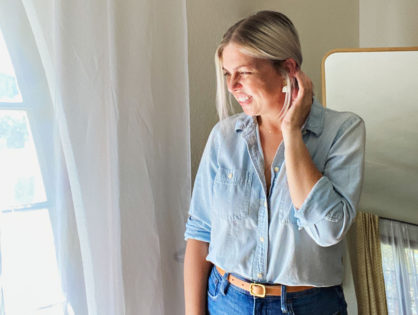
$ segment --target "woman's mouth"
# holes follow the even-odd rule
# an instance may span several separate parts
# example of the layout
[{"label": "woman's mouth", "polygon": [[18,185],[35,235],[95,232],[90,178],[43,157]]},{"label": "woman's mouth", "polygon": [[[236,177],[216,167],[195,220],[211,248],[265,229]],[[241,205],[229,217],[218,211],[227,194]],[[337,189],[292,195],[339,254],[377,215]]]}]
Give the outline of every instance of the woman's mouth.
[{"label": "woman's mouth", "polygon": [[241,106],[247,105],[251,103],[252,99],[252,97],[247,95],[238,95],[234,97],[236,98],[236,99]]}]

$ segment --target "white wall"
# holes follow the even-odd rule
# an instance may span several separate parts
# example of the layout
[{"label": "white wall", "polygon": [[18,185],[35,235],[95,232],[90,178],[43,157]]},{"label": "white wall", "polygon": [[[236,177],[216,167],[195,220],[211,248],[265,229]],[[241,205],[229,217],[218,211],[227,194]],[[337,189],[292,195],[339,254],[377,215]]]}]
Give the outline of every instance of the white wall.
[{"label": "white wall", "polygon": [[[418,46],[418,1],[414,0],[398,0],[394,1],[388,0],[359,0],[360,15],[359,22],[360,27],[359,32],[360,47],[387,47]],[[403,198],[399,198],[399,208],[395,209],[391,211],[382,209],[366,209],[369,211],[381,216],[414,223],[418,224],[418,216],[416,213],[416,208],[410,207],[401,207],[402,203],[408,202]],[[407,192],[409,187],[415,187],[415,183],[404,182]],[[416,145],[411,140],[411,145]]]},{"label": "white wall", "polygon": [[211,129],[217,120],[215,105],[215,78],[214,55],[217,46],[227,28],[234,22],[248,15],[252,12],[253,1],[249,0],[230,0],[226,1],[216,0],[211,1],[199,0],[187,0],[187,6],[189,53],[190,106],[191,142],[192,176],[193,180],[207,139]]},{"label": "white wall", "polygon": [[[377,47],[418,46],[418,1],[414,0],[398,0],[394,1],[388,0],[359,0],[360,15],[359,20],[359,33],[360,47]],[[380,216],[411,222],[418,224],[418,216],[415,209],[401,207],[391,211],[376,209],[366,209]],[[407,188],[409,183],[404,183]],[[401,205],[403,200],[399,199]]]},{"label": "white wall", "polygon": [[360,30],[360,47],[377,47],[400,46],[418,46],[418,1],[414,0],[359,0],[360,16],[359,20]]}]

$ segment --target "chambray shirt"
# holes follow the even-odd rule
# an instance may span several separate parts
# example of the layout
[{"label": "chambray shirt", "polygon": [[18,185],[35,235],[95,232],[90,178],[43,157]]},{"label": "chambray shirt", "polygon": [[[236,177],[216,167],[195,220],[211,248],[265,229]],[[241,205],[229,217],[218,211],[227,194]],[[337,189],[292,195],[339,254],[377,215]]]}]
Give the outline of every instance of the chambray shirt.
[{"label": "chambray shirt", "polygon": [[303,140],[316,167],[323,175],[314,186],[298,211],[293,205],[288,188],[284,155],[285,147],[283,141],[279,146],[271,167],[271,184],[269,194],[266,190],[263,156],[256,119],[243,113],[228,118],[218,123],[211,132],[196,176],[184,239],[195,239],[210,243],[207,260],[227,271],[252,281],[290,285],[329,286],[341,284],[343,277],[343,238],[354,219],[362,185],[364,162],[365,129],[363,120],[353,113],[333,111],[314,101],[307,119],[302,128]]}]

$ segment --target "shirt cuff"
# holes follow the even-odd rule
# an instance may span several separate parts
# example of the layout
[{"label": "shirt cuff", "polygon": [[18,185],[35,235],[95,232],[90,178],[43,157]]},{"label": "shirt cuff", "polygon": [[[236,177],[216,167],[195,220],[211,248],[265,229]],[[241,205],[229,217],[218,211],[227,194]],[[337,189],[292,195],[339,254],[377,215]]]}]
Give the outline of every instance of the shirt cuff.
[{"label": "shirt cuff", "polygon": [[186,223],[186,228],[185,232],[184,237],[185,240],[192,239],[194,239],[209,243],[210,241],[210,231],[206,229],[205,230],[204,224],[197,219],[191,216],[190,215]]},{"label": "shirt cuff", "polygon": [[315,224],[324,219],[326,215],[328,209],[332,209],[340,200],[340,199],[334,190],[331,182],[326,176],[322,176],[313,187],[299,210],[294,209],[294,215],[297,220],[297,224],[300,231],[302,229],[306,226]]}]

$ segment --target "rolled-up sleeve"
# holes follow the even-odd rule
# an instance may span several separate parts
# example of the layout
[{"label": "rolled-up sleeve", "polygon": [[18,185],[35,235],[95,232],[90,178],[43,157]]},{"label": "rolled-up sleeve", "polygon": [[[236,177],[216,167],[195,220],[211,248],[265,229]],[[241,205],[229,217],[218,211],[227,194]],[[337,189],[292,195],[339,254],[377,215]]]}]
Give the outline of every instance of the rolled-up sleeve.
[{"label": "rolled-up sleeve", "polygon": [[324,247],[333,245],[341,241],[348,230],[356,215],[356,209],[360,196],[363,180],[365,141],[365,129],[364,122],[360,117],[353,115],[341,125],[330,148],[328,156],[325,163],[323,175],[320,179],[314,186],[299,210],[295,210],[294,214],[297,220],[297,223],[300,230],[304,229],[317,244]]},{"label": "rolled-up sleeve", "polygon": [[212,197],[213,183],[216,175],[218,147],[216,139],[217,138],[216,125],[209,137],[196,175],[189,211],[189,216],[186,223],[185,240],[190,239],[194,239],[206,242],[210,242],[211,234],[211,221]]}]

